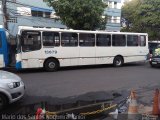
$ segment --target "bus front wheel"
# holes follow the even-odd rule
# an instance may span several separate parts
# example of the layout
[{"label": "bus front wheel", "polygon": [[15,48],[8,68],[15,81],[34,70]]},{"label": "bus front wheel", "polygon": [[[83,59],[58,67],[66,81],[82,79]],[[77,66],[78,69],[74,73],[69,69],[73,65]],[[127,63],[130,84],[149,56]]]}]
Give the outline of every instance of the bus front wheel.
[{"label": "bus front wheel", "polygon": [[47,59],[49,60],[45,61],[44,66],[45,70],[49,72],[57,71],[59,67],[59,64],[57,60],[53,59]]},{"label": "bus front wheel", "polygon": [[116,67],[121,67],[122,66],[124,62],[122,57],[120,56],[116,56],[113,61],[113,65]]}]

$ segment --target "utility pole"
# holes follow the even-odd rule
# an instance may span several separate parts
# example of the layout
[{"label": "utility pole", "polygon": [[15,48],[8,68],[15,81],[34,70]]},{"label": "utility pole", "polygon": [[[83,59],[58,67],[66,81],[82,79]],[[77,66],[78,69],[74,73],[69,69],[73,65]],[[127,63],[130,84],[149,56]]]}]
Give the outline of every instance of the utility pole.
[{"label": "utility pole", "polygon": [[8,25],[7,20],[8,18],[6,4],[6,0],[2,0],[2,10],[3,18],[4,28],[8,30]]}]

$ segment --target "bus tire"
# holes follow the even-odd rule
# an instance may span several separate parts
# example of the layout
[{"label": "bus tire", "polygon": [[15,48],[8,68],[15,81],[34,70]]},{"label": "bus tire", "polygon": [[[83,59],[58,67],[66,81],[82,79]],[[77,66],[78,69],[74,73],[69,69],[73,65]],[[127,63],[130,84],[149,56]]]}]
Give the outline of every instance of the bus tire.
[{"label": "bus tire", "polygon": [[58,70],[59,66],[59,64],[57,60],[55,59],[49,59],[45,61],[44,65],[44,69],[49,72],[54,72]]},{"label": "bus tire", "polygon": [[116,56],[113,61],[113,66],[117,67],[121,67],[123,65],[124,61],[122,57],[120,56]]},{"label": "bus tire", "polygon": [[8,100],[6,96],[0,93],[0,110],[2,110],[4,108],[6,108],[4,107],[8,105]]}]

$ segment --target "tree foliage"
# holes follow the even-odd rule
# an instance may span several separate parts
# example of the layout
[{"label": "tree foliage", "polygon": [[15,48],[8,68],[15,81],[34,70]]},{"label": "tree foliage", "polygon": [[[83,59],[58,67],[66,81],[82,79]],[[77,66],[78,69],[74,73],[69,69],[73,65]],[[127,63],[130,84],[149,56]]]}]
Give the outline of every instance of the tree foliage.
[{"label": "tree foliage", "polygon": [[126,2],[124,6],[122,8],[122,17],[125,18],[126,22],[126,27],[121,30],[123,31],[142,32],[147,32],[149,35],[150,39],[160,39],[160,32],[159,34],[160,28],[160,0],[133,0],[129,2]]},{"label": "tree foliage", "polygon": [[104,29],[106,24],[107,19],[106,18],[102,18],[103,13],[105,8],[107,7],[106,4],[103,3],[102,0],[43,0],[48,3],[49,6],[53,7],[53,8],[58,16],[59,16],[63,24],[64,24],[68,27],[74,29],[78,29],[83,30],[81,29],[87,30]]}]

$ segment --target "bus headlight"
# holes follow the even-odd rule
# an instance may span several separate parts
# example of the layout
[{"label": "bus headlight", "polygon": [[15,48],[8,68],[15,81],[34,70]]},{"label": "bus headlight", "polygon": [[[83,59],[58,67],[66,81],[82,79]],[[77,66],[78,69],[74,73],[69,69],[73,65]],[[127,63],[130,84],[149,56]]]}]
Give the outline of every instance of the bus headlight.
[{"label": "bus headlight", "polygon": [[9,83],[8,86],[10,89],[16,88],[20,86],[20,82],[12,82],[14,83]]}]

